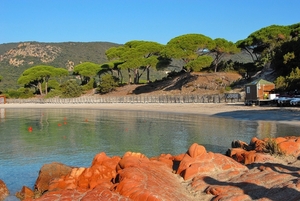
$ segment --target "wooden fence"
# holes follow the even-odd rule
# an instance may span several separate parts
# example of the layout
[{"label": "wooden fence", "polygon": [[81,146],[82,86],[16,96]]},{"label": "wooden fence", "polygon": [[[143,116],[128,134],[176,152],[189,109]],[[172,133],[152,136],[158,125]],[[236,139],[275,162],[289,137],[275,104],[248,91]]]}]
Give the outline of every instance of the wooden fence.
[{"label": "wooden fence", "polygon": [[112,103],[217,103],[234,102],[238,102],[242,101],[240,93],[226,93],[224,94],[202,95],[165,95],[153,96],[137,95],[117,97],[109,96],[101,96],[93,97],[95,96],[90,96],[75,98],[58,98],[36,99],[6,99],[7,104],[13,103],[17,103],[22,104],[26,103],[47,104],[47,103],[54,104],[89,104]]}]

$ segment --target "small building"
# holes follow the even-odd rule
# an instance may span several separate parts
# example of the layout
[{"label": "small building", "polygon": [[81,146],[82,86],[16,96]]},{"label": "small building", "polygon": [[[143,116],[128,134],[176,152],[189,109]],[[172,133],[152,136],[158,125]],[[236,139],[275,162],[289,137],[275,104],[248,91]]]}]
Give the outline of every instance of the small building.
[{"label": "small building", "polygon": [[255,103],[259,105],[261,101],[269,101],[275,98],[274,94],[271,92],[275,90],[275,84],[271,82],[267,81],[263,79],[257,79],[248,84],[245,85],[245,101],[246,105],[251,104],[255,104]]},{"label": "small building", "polygon": [[6,97],[4,95],[0,95],[0,104],[6,104]]}]

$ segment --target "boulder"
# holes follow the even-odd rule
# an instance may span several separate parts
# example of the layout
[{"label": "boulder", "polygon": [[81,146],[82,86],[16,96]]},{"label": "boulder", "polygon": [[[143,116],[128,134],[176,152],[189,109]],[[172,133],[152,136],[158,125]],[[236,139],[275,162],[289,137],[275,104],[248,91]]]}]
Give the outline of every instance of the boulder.
[{"label": "boulder", "polygon": [[92,189],[98,185],[102,184],[102,183],[106,184],[110,186],[112,185],[111,181],[115,178],[117,174],[116,169],[117,165],[118,165],[121,158],[116,156],[111,158],[107,156],[103,151],[94,157],[91,167],[85,168],[73,168],[68,174],[58,178],[52,180],[49,187],[49,191],[61,190],[66,189],[70,189],[68,190],[79,188],[89,190],[87,189]]},{"label": "boulder", "polygon": [[0,201],[4,201],[7,196],[9,195],[9,191],[5,183],[0,179]]},{"label": "boulder", "polygon": [[193,144],[183,158],[178,168],[177,173],[183,177],[186,180],[190,179],[200,174],[202,175],[206,175],[217,172],[246,171],[247,168],[234,160],[233,159],[221,154],[209,152],[208,153],[203,145]]},{"label": "boulder", "polygon": [[52,163],[43,165],[41,169],[40,170],[39,175],[35,183],[35,189],[41,193],[42,193],[49,190],[49,186],[51,181],[55,179],[57,179],[68,174],[72,171],[72,167],[70,167],[61,163],[55,162]]},{"label": "boulder", "polygon": [[23,186],[21,190],[21,191],[16,193],[16,197],[17,197],[22,200],[25,199],[30,198],[34,198],[35,196],[34,192],[29,188],[30,187]]},{"label": "boulder", "polygon": [[284,138],[276,139],[275,140],[278,145],[278,147],[283,153],[287,155],[291,155],[295,157],[296,157],[300,156],[300,138],[292,136],[293,137],[288,137]]},{"label": "boulder", "polygon": [[159,161],[165,163],[168,167],[173,169],[175,168],[174,165],[174,157],[170,154],[163,154],[159,155],[160,156],[150,158],[150,160],[154,160]]},{"label": "boulder", "polygon": [[134,158],[130,157],[130,167],[126,163],[124,168],[119,171],[118,180],[115,186],[114,191],[124,196],[136,201],[143,200],[153,201],[164,200],[180,201],[183,200],[192,200],[188,191],[183,185],[181,185],[180,179],[176,174],[172,173],[172,168],[168,167],[168,165],[163,162],[152,160],[141,160],[137,158],[135,163],[132,162]]}]

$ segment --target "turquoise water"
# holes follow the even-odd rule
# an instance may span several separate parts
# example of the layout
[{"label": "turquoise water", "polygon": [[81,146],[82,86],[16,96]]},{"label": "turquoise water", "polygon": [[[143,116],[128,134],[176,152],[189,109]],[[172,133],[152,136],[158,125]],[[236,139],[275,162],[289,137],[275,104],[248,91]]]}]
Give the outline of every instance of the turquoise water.
[{"label": "turquoise water", "polygon": [[[64,109],[0,109],[0,177],[7,185],[13,195],[25,185],[32,188],[38,175],[39,170],[43,164],[56,161],[72,166],[89,167],[94,156],[100,152],[105,152],[110,156],[116,155],[121,156],[127,151],[140,152],[149,157],[156,156],[162,153],[169,153],[174,155],[186,152],[190,145],[195,142],[204,145],[208,151],[223,153],[230,147],[233,140],[242,140],[248,143],[252,137],[256,136],[260,138],[272,136],[296,135],[300,126],[283,124],[270,121],[250,121],[227,118],[203,116],[199,115],[133,111],[127,111]],[[31,127],[32,131],[27,130]]]}]

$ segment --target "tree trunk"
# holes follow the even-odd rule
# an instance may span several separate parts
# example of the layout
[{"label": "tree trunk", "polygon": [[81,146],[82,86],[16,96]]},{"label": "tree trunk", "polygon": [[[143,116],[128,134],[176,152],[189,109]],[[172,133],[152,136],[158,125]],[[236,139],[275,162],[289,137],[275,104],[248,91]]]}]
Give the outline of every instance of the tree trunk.
[{"label": "tree trunk", "polygon": [[146,67],[147,73],[147,83],[151,82],[150,81],[150,66],[148,66]]},{"label": "tree trunk", "polygon": [[132,82],[131,73],[129,68],[128,67],[128,72],[129,80],[129,84],[133,83]]},{"label": "tree trunk", "polygon": [[[255,62],[255,59],[253,55],[248,48],[245,47],[244,49],[248,52],[251,57],[253,62]],[[256,61],[257,59],[257,55],[253,54],[256,56]]]},{"label": "tree trunk", "polygon": [[45,85],[45,94],[47,95],[48,82],[46,80]]},{"label": "tree trunk", "polygon": [[140,70],[136,69],[134,71],[134,83],[137,84],[139,83],[139,71]]},{"label": "tree trunk", "polygon": [[118,77],[120,81],[120,83],[123,83],[123,76],[121,71],[119,69],[118,71]]},{"label": "tree trunk", "polygon": [[38,82],[38,88],[40,92],[40,95],[43,95],[42,89],[42,85],[41,82]]}]

